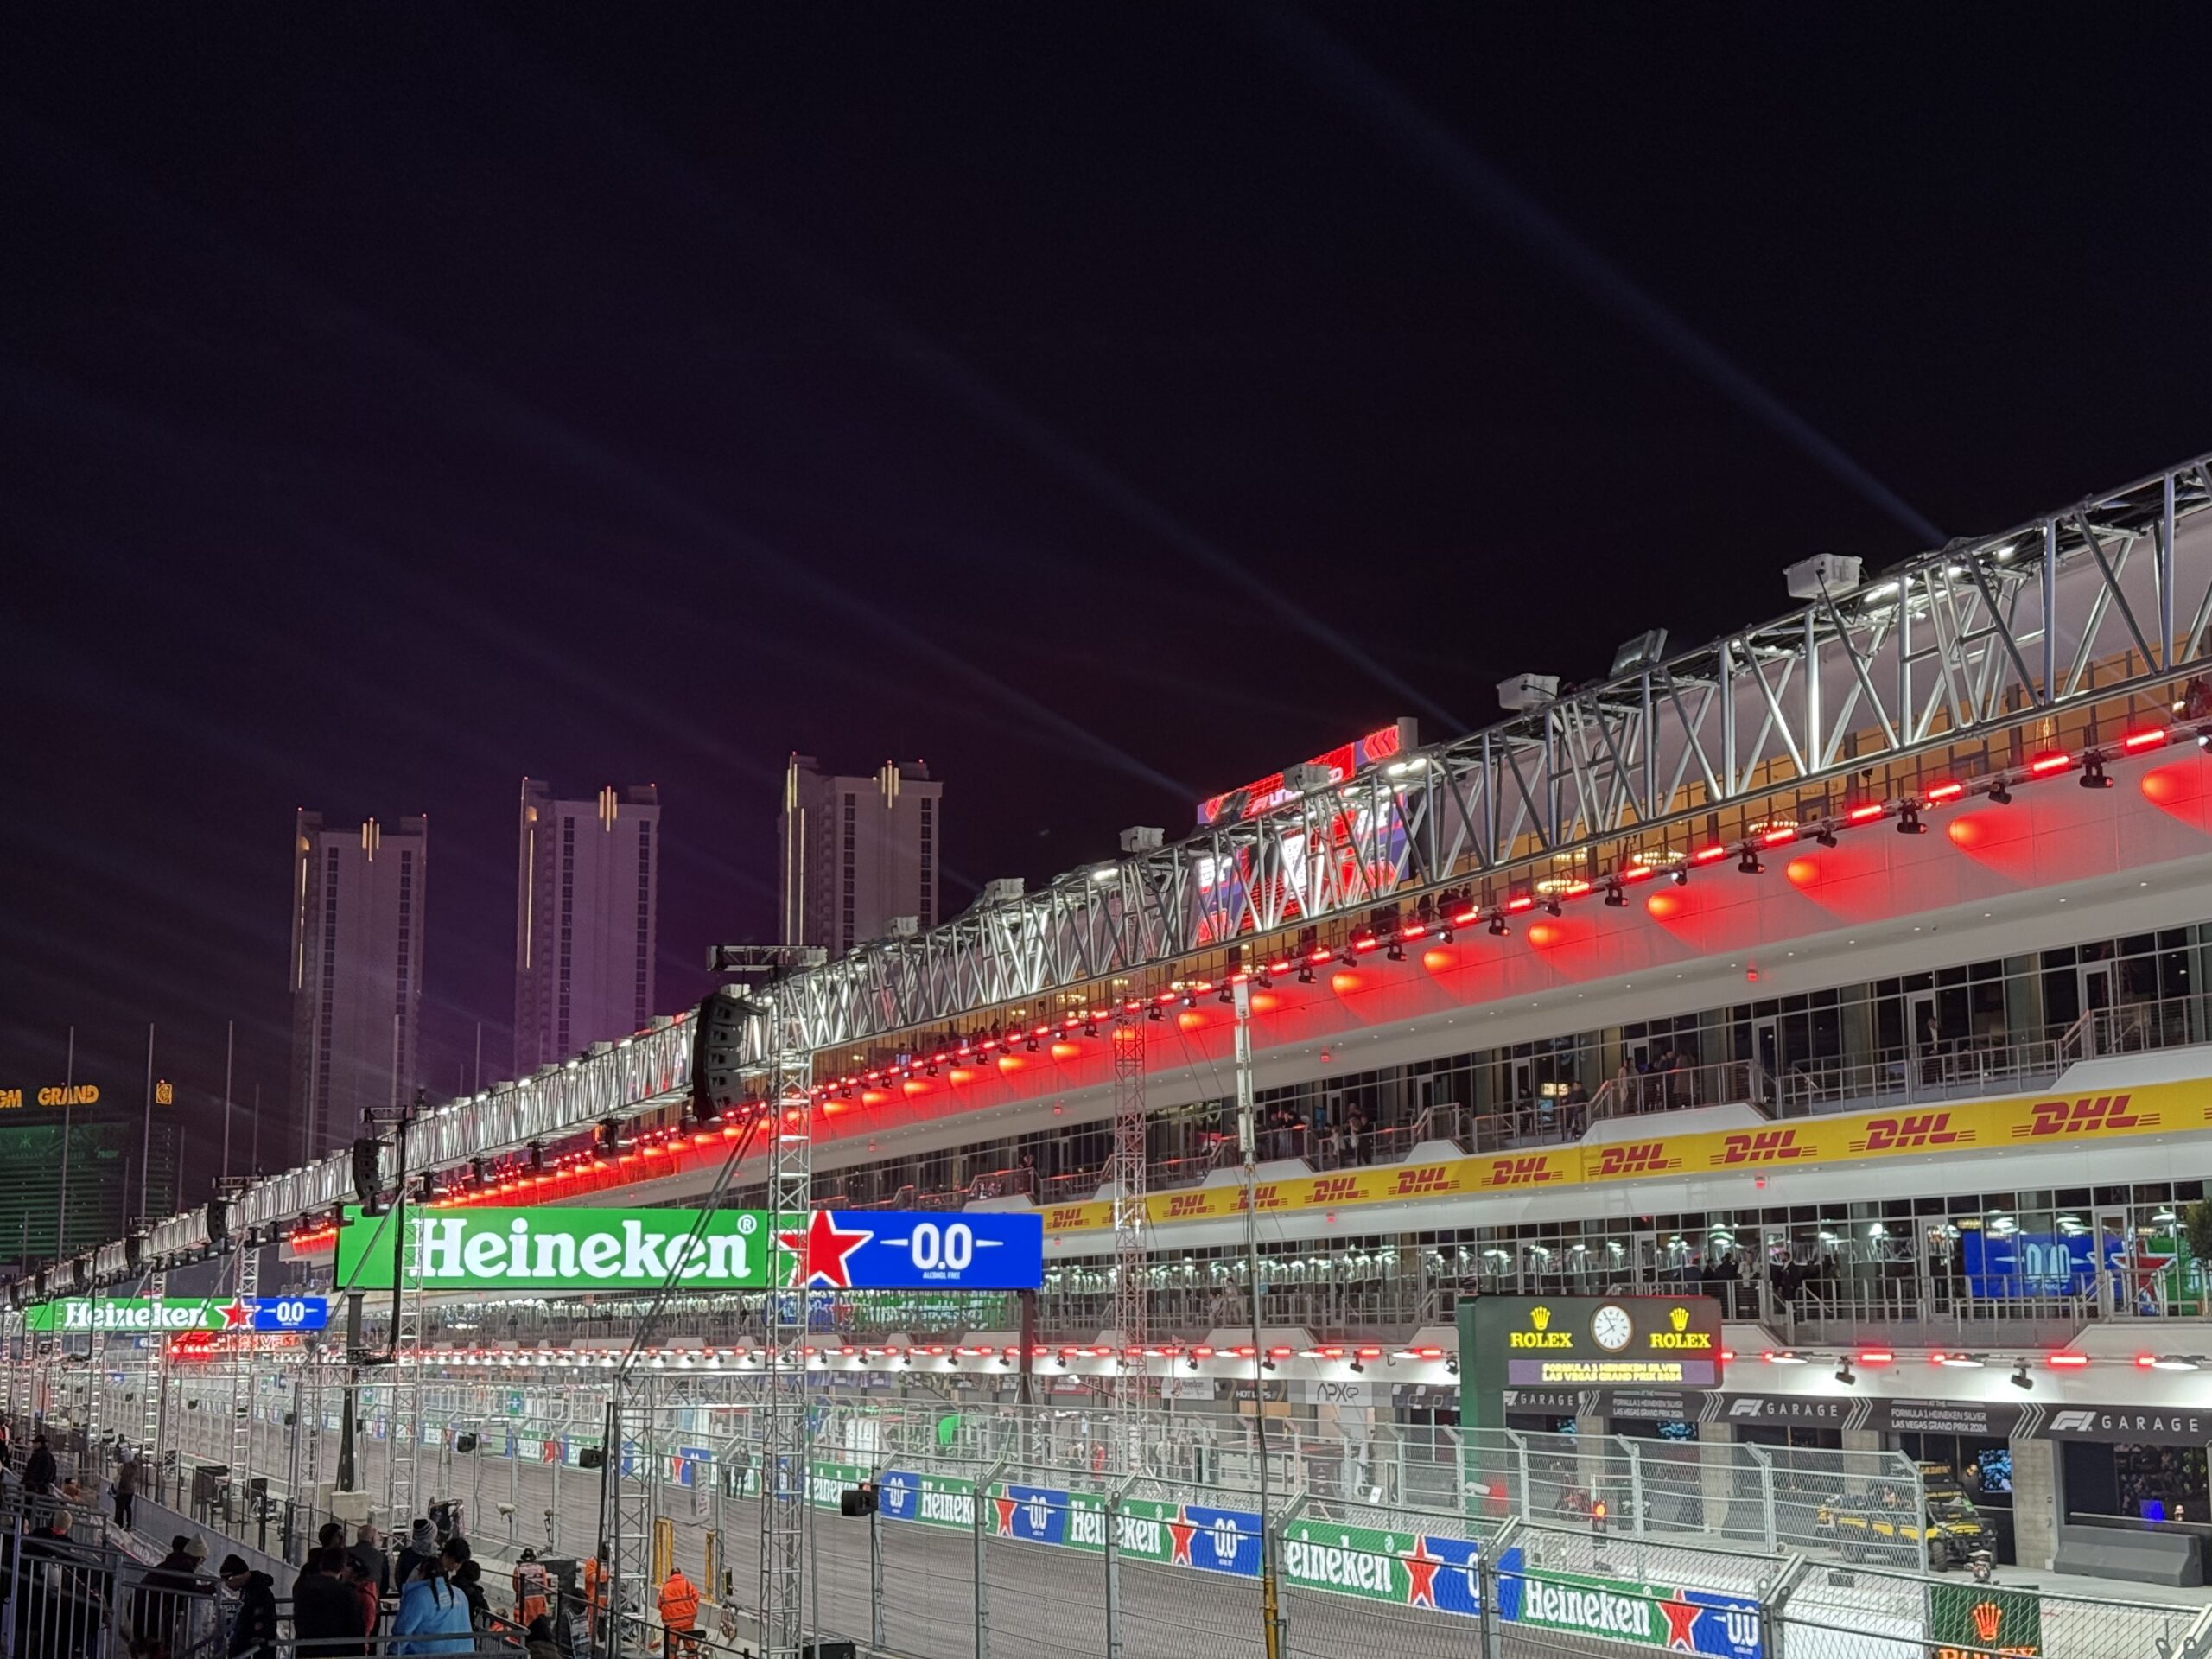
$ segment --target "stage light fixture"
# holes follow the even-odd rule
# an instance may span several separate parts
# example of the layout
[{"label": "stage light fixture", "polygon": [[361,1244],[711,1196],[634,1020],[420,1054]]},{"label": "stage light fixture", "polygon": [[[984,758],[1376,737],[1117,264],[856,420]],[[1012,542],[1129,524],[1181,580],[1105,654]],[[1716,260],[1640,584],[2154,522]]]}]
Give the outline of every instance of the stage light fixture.
[{"label": "stage light fixture", "polygon": [[2014,1371],[2009,1380],[2012,1385],[2024,1389],[2031,1389],[2034,1385],[2033,1379],[2030,1372],[2028,1363],[2024,1359],[2017,1364]]},{"label": "stage light fixture", "polygon": [[1834,1375],[1839,1382],[1847,1386],[1854,1384],[1857,1380],[1857,1376],[1852,1366],[1848,1357],[1845,1357],[1840,1362],[1838,1369]]},{"label": "stage light fixture", "polygon": [[2009,805],[2013,798],[2005,779],[2000,776],[1987,791],[1987,799],[1999,805]]},{"label": "stage light fixture", "polygon": [[1746,846],[1743,852],[1737,868],[1741,874],[1754,875],[1764,873],[1765,867],[1758,857],[1755,850]]},{"label": "stage light fixture", "polygon": [[1671,872],[1670,878],[1672,884],[1679,887],[1688,886],[1689,880],[1689,873],[1687,868],[1679,868]]},{"label": "stage light fixture", "polygon": [[1616,908],[1624,907],[1627,902],[1619,880],[1616,879],[1606,881],[1602,902],[1605,906]]},{"label": "stage light fixture", "polygon": [[1386,959],[1394,962],[1403,962],[1405,958],[1405,950],[1402,944],[1394,940],[1389,944],[1385,951]]},{"label": "stage light fixture", "polygon": [[1502,938],[1509,935],[1510,930],[1503,916],[1495,916],[1491,919],[1486,931],[1491,936]]},{"label": "stage light fixture", "polygon": [[1561,916],[1562,911],[1560,902],[1555,894],[1543,899],[1541,908],[1547,915],[1555,918]]},{"label": "stage light fixture", "polygon": [[1815,838],[1816,844],[1824,849],[1833,849],[1838,846],[1839,841],[1832,828],[1824,824],[1816,833]]},{"label": "stage light fixture", "polygon": [[2080,787],[2086,789],[2107,789],[2113,786],[2113,781],[2106,772],[2102,759],[2094,754],[2084,756],[2082,773],[2077,781]]},{"label": "stage light fixture", "polygon": [[1898,819],[1895,828],[1897,833],[1902,836],[1923,835],[1926,833],[1926,825],[1920,820],[1918,805],[1908,803],[1900,807]]},{"label": "stage light fixture", "polygon": [[1309,985],[1313,983],[1315,980],[1314,971],[1311,964],[1300,965],[1297,976],[1299,983]]}]

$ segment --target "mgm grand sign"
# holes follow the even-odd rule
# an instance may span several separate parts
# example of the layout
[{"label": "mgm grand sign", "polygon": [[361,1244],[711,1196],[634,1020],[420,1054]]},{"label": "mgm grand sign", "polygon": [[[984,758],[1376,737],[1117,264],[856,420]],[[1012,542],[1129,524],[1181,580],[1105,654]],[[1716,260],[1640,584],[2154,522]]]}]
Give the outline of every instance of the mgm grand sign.
[{"label": "mgm grand sign", "polygon": [[1722,1315],[1719,1302],[1705,1297],[1543,1297],[1479,1296],[1459,1303],[1460,1357],[1470,1383],[1463,1390],[1463,1406],[1472,1403],[1477,1426],[1501,1425],[1504,1390],[1534,1389],[1588,1390],[1672,1389],[1711,1390],[1723,1382]]}]

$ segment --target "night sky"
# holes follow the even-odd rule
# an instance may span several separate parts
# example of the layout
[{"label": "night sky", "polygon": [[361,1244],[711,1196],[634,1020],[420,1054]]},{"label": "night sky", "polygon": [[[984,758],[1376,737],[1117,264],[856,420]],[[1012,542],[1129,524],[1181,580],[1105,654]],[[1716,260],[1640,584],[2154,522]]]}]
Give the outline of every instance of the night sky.
[{"label": "night sky", "polygon": [[290,815],[430,817],[427,1081],[451,1088],[483,1022],[488,1076],[505,1075],[511,1009],[518,779],[661,785],[661,1001],[696,997],[707,944],[770,933],[778,781],[792,748],[851,771],[918,754],[946,781],[947,911],[992,876],[1046,877],[1111,851],[1124,824],[1189,828],[1192,802],[1408,713],[1440,737],[1495,718],[1494,682],[1524,668],[1586,679],[1647,626],[1688,645],[1787,607],[1781,567],[1823,549],[1885,564],[1956,534],[1989,531],[2212,447],[2212,137],[2201,93],[2212,34],[2177,9],[1573,8],[1270,10],[1168,7],[19,9],[0,63],[0,1086],[60,1081],[66,1027],[79,1027],[79,1076],[135,1101],[148,1020],[194,1128],[214,1128],[226,1018],[238,1021],[238,1090],[283,1105]]}]

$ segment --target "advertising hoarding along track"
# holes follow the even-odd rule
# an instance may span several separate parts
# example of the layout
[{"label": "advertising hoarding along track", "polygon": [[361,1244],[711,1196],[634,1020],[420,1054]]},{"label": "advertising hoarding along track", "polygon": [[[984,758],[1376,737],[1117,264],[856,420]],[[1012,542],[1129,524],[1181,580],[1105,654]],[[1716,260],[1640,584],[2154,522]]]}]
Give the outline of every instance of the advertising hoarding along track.
[{"label": "advertising hoarding along track", "polygon": [[26,1328],[32,1332],[63,1334],[97,1332],[120,1335],[187,1332],[290,1332],[320,1331],[327,1327],[327,1301],[317,1296],[239,1298],[232,1297],[157,1300],[63,1297],[26,1310]]},{"label": "advertising hoarding along track", "polygon": [[[636,1208],[593,1209],[543,1207],[410,1210],[407,1215],[416,1285],[430,1293],[516,1290],[656,1291],[672,1278],[680,1289],[717,1290],[794,1287],[857,1291],[1001,1291],[1037,1288],[1042,1282],[1042,1224],[1035,1214],[993,1212],[971,1214],[816,1211],[773,1228],[764,1211]],[[390,1289],[397,1269],[398,1233],[389,1216],[368,1217],[349,1206],[338,1241],[336,1284],[345,1290]]]}]

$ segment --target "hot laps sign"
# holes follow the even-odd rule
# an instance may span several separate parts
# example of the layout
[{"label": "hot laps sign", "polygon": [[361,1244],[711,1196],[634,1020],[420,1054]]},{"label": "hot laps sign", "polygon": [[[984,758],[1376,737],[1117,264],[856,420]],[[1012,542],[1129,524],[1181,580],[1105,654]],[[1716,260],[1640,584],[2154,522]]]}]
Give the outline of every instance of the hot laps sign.
[{"label": "hot laps sign", "polygon": [[[671,1281],[693,1289],[1008,1290],[1035,1288],[1042,1283],[1042,1227],[1039,1217],[1016,1213],[955,1215],[817,1211],[773,1227],[760,1211],[541,1208],[408,1211],[405,1252],[410,1275],[423,1290],[650,1290]],[[397,1268],[398,1234],[390,1217],[367,1217],[349,1208],[338,1244],[337,1283],[350,1289],[390,1289]]]},{"label": "hot laps sign", "polygon": [[298,1332],[327,1328],[327,1303],[320,1297],[230,1298],[158,1300],[131,1299],[66,1298],[27,1309],[27,1328],[33,1332],[144,1334],[158,1332]]}]

